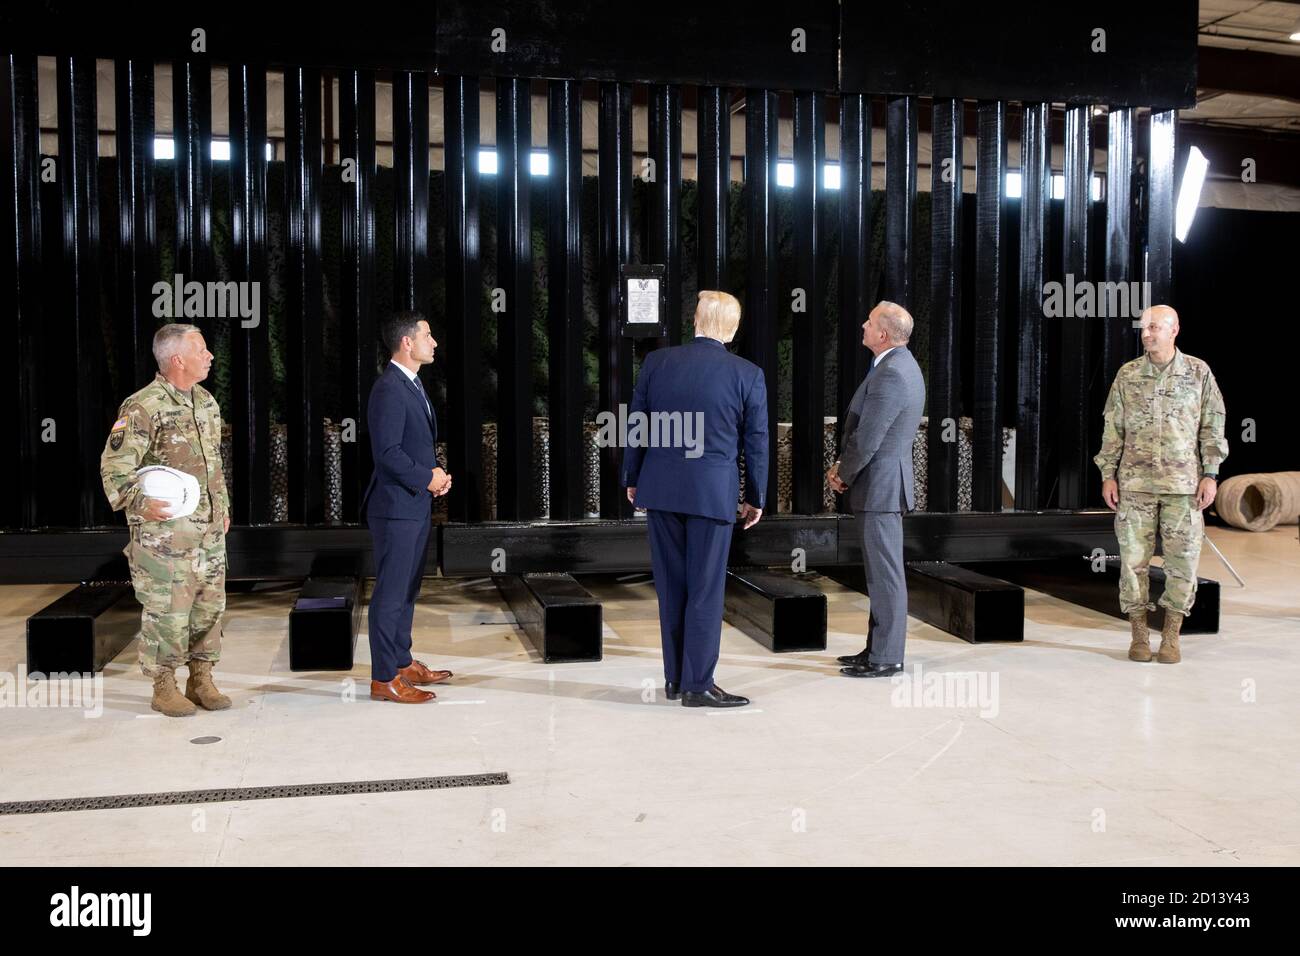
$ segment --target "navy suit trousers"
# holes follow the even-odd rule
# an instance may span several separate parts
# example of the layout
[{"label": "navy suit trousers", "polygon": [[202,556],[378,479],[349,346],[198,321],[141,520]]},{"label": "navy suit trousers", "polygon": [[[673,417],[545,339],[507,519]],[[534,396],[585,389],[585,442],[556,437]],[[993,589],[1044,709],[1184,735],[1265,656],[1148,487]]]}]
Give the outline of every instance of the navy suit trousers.
[{"label": "navy suit trousers", "polygon": [[658,600],[666,681],[678,683],[682,691],[703,692],[714,686],[714,672],[719,656],[727,562],[735,522],[649,508],[647,521],[655,588]]},{"label": "navy suit trousers", "polygon": [[412,628],[415,602],[418,596],[425,567],[431,523],[427,517],[422,520],[369,517],[368,522],[372,537],[376,580],[369,607],[368,624],[373,680],[389,682],[396,676],[397,670],[411,664]]}]

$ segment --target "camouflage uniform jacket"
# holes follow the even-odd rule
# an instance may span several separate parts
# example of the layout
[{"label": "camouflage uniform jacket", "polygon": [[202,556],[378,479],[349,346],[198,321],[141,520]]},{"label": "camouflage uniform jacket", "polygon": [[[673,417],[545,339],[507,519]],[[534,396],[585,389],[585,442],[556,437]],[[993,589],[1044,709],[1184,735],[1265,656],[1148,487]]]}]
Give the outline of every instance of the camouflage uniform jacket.
[{"label": "camouflage uniform jacket", "polygon": [[1201,475],[1215,475],[1228,453],[1225,431],[1226,418],[1223,398],[1207,363],[1176,350],[1173,359],[1162,372],[1146,355],[1123,365],[1116,376],[1107,399],[1101,449],[1094,459],[1104,479],[1117,478],[1121,491],[1161,494],[1195,494]]},{"label": "camouflage uniform jacket", "polygon": [[230,510],[220,454],[221,422],[218,404],[209,392],[196,383],[190,396],[174,388],[160,372],[151,383],[124,400],[101,457],[101,480],[113,511],[126,509],[129,525],[146,524],[138,512],[139,485],[136,470],[149,465],[164,465],[194,476],[205,493],[190,520],[197,524],[209,522],[221,529]]}]

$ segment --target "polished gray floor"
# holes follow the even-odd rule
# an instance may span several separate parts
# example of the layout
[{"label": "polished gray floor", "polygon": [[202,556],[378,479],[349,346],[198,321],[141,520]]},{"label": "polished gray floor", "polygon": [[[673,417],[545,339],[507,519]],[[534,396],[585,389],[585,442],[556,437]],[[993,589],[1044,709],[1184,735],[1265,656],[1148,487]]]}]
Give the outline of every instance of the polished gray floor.
[{"label": "polished gray floor", "polygon": [[71,707],[28,706],[21,687],[24,619],[67,587],[0,587],[0,801],[171,790],[508,772],[510,786],[0,817],[0,862],[10,864],[486,864],[573,863],[680,865],[685,863],[870,864],[1250,865],[1300,863],[1300,547],[1292,527],[1259,534],[1216,528],[1210,532],[1250,585],[1239,590],[1207,547],[1200,573],[1224,581],[1222,633],[1184,638],[1184,663],[1139,665],[1126,661],[1127,633],[1121,621],[1028,591],[1024,644],[973,646],[909,619],[907,683],[841,679],[830,658],[862,647],[868,600],[827,581],[831,633],[828,653],[773,656],[733,628],[725,628],[719,681],[755,703],[736,711],[686,710],[662,699],[654,590],[643,576],[594,588],[605,606],[606,658],[599,664],[543,666],[519,637],[490,583],[428,579],[417,613],[417,656],[458,673],[432,706],[406,707],[368,701],[364,635],[352,674],[295,674],[288,671],[286,615],[294,590],[231,597],[219,684],[235,699],[233,710],[172,721],[153,714],[132,645],[106,670],[99,716]]}]

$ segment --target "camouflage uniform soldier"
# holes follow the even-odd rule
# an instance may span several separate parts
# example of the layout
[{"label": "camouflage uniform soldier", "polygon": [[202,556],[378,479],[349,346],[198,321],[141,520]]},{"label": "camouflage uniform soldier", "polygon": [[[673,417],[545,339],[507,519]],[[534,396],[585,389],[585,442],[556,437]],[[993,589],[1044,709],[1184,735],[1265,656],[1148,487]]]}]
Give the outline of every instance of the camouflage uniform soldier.
[{"label": "camouflage uniform soldier", "polygon": [[1156,607],[1148,601],[1149,563],[1153,554],[1157,527],[1163,543],[1165,588],[1158,604],[1166,610],[1158,661],[1172,664],[1180,660],[1179,631],[1195,600],[1197,567],[1204,531],[1202,512],[1215,499],[1218,468],[1228,454],[1223,397],[1207,364],[1176,349],[1173,342],[1179,330],[1177,313],[1168,306],[1153,306],[1142,313],[1141,324],[1146,355],[1122,366],[1113,382],[1106,405],[1102,447],[1094,459],[1102,474],[1104,500],[1116,513],[1115,526],[1121,556],[1120,605],[1131,621],[1132,637],[1128,658],[1143,662],[1152,660],[1146,613]]},{"label": "camouflage uniform soldier", "polygon": [[[228,708],[232,701],[218,691],[211,677],[213,665],[220,657],[226,569],[225,534],[229,526],[229,506],[220,457],[221,423],[217,401],[196,383],[206,378],[213,359],[197,326],[170,323],[157,331],[152,348],[160,370],[153,382],[124,400],[101,457],[101,479],[113,510],[126,510],[130,536],[126,549],[136,595],[143,607],[139,660],[144,674],[154,679],[152,708],[170,717],[194,714],[196,704],[210,710]],[[201,490],[198,508],[190,515],[167,520],[167,503],[143,495],[136,472],[148,465],[163,465],[194,476]],[[188,664],[189,675],[184,697],[178,692],[174,668]]]}]

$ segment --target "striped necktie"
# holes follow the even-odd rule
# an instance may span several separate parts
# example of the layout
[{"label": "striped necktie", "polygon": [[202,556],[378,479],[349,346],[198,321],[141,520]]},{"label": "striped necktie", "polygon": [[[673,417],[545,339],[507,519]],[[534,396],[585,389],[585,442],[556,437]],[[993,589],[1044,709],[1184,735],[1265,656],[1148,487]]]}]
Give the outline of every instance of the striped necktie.
[{"label": "striped necktie", "polygon": [[418,375],[411,380],[416,390],[425,403],[427,412],[431,420],[432,417],[431,405]]}]

